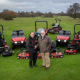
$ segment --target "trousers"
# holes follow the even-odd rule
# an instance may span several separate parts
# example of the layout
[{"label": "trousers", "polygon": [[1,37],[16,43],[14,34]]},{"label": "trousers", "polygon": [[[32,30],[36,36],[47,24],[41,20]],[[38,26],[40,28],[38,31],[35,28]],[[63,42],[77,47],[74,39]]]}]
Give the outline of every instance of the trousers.
[{"label": "trousers", "polygon": [[32,66],[32,61],[34,66],[35,65],[37,60],[37,51],[33,52],[29,52],[29,66]]},{"label": "trousers", "polygon": [[43,66],[50,67],[50,61],[49,54],[51,53],[47,52],[45,53],[41,53],[43,62]]}]

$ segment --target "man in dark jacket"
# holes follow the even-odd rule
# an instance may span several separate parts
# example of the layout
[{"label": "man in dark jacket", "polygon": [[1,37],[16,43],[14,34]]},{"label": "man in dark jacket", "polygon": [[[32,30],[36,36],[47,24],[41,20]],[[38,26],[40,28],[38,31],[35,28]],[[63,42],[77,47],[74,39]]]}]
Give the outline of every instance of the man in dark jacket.
[{"label": "man in dark jacket", "polygon": [[32,60],[33,62],[33,66],[37,67],[36,63],[37,57],[37,47],[35,50],[35,45],[37,45],[37,39],[36,41],[34,32],[31,32],[28,39],[27,40],[27,46],[29,54],[29,67],[32,68]]},{"label": "man in dark jacket", "polygon": [[51,45],[52,45],[52,42],[50,38],[48,37],[50,36],[45,35],[45,31],[43,29],[41,32],[41,37],[39,37],[38,42],[38,43],[35,47],[35,49],[39,46],[42,57],[43,61],[43,65],[40,67],[46,67],[45,70],[47,70],[50,66],[50,61],[49,57],[50,53],[49,53]]}]

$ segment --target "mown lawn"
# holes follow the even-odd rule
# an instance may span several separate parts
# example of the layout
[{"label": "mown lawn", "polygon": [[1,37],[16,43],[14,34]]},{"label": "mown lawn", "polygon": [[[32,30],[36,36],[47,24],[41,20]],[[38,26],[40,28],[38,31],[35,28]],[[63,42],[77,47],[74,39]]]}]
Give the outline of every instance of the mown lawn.
[{"label": "mown lawn", "polygon": [[[80,80],[80,51],[75,55],[65,55],[65,53],[63,58],[60,58],[50,59],[51,66],[50,67],[48,70],[45,70],[45,68],[40,68],[40,67],[42,64],[42,60],[40,59],[37,60],[37,63],[38,67],[37,68],[33,67],[32,69],[30,68],[29,67],[29,59],[27,60],[19,59],[18,60],[16,56],[18,51],[21,48],[17,48],[13,51],[15,52],[13,56],[8,57],[4,57],[0,56],[0,80]],[[37,17],[33,18],[15,18],[15,19],[11,21],[7,21],[0,19],[0,25],[3,25],[4,29],[5,27],[4,34],[5,38],[7,42],[7,46],[8,44],[11,48],[11,35],[13,30],[23,30],[27,40],[27,37],[28,39],[29,34],[31,31],[35,31],[35,21],[38,20],[47,20],[48,22],[48,27],[53,23],[55,23],[55,18],[46,18]],[[72,18],[66,17],[62,17],[62,19],[59,15],[59,17],[61,20],[61,25],[63,30],[67,30],[71,31],[71,39],[75,38],[74,37],[74,24],[79,23],[80,23],[80,20],[79,19],[75,19],[75,20]],[[57,34],[49,34],[49,36],[55,43],[56,37]],[[40,27],[44,28],[45,27],[45,23],[37,23],[37,27],[40,28]],[[80,30],[80,26],[77,26],[76,31],[79,31]],[[63,52],[65,48],[63,47],[61,47],[63,50]]]}]

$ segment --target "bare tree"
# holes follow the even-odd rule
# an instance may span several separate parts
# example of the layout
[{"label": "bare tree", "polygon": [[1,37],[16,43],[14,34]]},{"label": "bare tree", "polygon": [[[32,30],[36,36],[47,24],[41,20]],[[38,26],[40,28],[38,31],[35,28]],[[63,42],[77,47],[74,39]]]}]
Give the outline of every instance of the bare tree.
[{"label": "bare tree", "polygon": [[72,5],[70,5],[67,11],[67,14],[75,19],[76,19],[77,15],[80,11],[80,4],[79,3],[75,3]]}]

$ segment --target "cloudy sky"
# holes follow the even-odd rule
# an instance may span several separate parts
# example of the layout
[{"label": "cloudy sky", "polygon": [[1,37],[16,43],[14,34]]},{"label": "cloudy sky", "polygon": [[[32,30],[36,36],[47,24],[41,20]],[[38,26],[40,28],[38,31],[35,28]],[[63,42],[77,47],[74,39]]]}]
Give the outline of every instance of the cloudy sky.
[{"label": "cloudy sky", "polygon": [[60,11],[66,12],[68,7],[74,3],[77,2],[75,3],[80,3],[80,0],[0,0],[0,12],[1,12],[5,9],[7,9],[12,10],[16,12],[21,11],[26,11],[24,12],[29,11],[27,12],[33,11],[35,12],[38,11],[46,13],[44,12],[50,12],[57,13],[62,12]]}]

